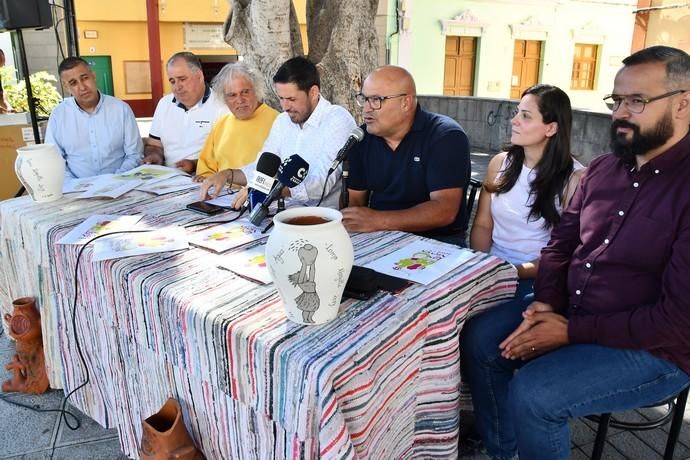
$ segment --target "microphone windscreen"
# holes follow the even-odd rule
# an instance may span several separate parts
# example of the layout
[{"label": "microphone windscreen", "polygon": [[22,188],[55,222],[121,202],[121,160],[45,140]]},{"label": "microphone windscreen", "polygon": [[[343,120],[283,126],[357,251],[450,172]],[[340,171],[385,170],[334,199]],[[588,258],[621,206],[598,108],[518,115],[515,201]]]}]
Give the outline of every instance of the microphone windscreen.
[{"label": "microphone windscreen", "polygon": [[257,162],[256,170],[266,175],[273,177],[275,176],[281,164],[281,160],[279,156],[273,153],[269,152],[263,152],[260,156]]},{"label": "microphone windscreen", "polygon": [[363,138],[365,134],[363,129],[359,127],[356,127],[351,131],[350,136],[356,139],[357,142],[360,142]]},{"label": "microphone windscreen", "polygon": [[278,181],[284,185],[290,188],[298,185],[303,181],[307,174],[309,169],[309,165],[303,158],[296,154],[286,159],[280,166],[278,172]]}]

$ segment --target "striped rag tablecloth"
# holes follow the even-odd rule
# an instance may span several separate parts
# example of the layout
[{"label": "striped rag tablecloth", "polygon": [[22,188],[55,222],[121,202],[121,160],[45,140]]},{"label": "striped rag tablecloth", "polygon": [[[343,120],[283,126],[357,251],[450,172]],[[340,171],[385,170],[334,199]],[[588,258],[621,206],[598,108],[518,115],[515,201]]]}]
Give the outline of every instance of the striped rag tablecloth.
[{"label": "striped rag tablecloth", "polygon": [[[430,286],[413,285],[396,295],[381,293],[366,301],[344,300],[338,319],[324,325],[304,326],[288,321],[273,285],[259,285],[216,266],[218,256],[200,249],[93,262],[91,245],[84,250],[77,278],[79,284],[76,314],[73,310],[75,261],[80,247],[54,244],[72,228],[92,214],[144,214],[144,222],[157,226],[189,223],[202,218],[184,208],[196,192],[154,196],[134,191],[117,200],[63,200],[47,204],[34,203],[25,198],[0,203],[0,240],[2,309],[7,310],[10,298],[31,294],[39,299],[51,386],[72,390],[84,381],[84,371],[77,356],[75,333],[79,336],[90,373],[90,383],[74,395],[70,401],[105,427],[117,427],[124,453],[138,459],[142,420],[156,412],[169,396],[181,401],[185,423],[208,459],[310,459],[314,458],[347,459],[457,458],[460,397],[460,354],[458,336],[465,321],[471,316],[513,295],[516,284],[514,267],[499,259],[480,253]],[[414,242],[419,236],[398,232],[352,235],[358,266]],[[72,314],[77,320],[76,332],[72,326]]]}]

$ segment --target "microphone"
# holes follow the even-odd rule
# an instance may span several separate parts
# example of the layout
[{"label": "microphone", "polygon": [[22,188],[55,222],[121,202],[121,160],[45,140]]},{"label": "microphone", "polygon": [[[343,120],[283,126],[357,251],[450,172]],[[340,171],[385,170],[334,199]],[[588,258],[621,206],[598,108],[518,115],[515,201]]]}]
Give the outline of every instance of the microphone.
[{"label": "microphone", "polygon": [[268,213],[268,208],[271,203],[280,197],[283,187],[291,188],[300,184],[306,178],[309,168],[309,164],[302,158],[296,154],[285,159],[278,169],[278,177],[273,187],[268,195],[261,204],[253,209],[249,219],[253,225],[259,226],[263,219],[267,217]]},{"label": "microphone", "polygon": [[252,179],[248,184],[248,195],[242,207],[244,210],[248,207],[251,209],[262,202],[270,191],[274,182],[274,178],[282,161],[279,156],[270,152],[263,152],[259,158]]},{"label": "microphone", "polygon": [[346,142],[342,148],[338,152],[335,159],[332,164],[328,171],[328,175],[332,174],[338,166],[345,158],[350,149],[358,142],[359,142],[363,139],[365,134],[362,128],[356,126],[351,132]]}]

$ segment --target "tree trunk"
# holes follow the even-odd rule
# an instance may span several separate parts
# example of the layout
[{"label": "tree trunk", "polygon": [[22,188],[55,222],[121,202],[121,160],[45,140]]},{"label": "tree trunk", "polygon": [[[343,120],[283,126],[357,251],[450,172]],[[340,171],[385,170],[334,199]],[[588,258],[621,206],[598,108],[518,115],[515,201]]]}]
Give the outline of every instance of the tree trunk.
[{"label": "tree trunk", "polygon": [[[360,112],[352,97],[360,90],[363,78],[377,66],[377,39],[374,21],[379,0],[307,0],[307,33],[309,44],[308,58],[317,65],[321,78],[321,90],[324,96],[332,102],[344,106],[358,119]],[[291,57],[305,54],[294,5],[291,0],[230,0],[231,12],[224,26],[225,41],[238,51],[250,65],[255,66],[265,77],[268,87],[272,87],[272,77],[283,62]],[[279,104],[273,92],[269,91],[267,103],[279,109]]]}]

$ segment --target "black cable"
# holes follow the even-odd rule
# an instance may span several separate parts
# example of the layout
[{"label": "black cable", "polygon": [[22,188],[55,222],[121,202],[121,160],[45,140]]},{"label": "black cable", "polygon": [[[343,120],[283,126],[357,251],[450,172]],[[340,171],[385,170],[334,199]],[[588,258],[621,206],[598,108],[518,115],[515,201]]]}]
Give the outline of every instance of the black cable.
[{"label": "black cable", "polygon": [[[118,234],[143,233],[155,231],[157,229],[147,229],[145,230],[128,230],[111,232],[95,236],[84,243],[77,255],[74,272],[74,292],[72,306],[72,326],[75,344],[82,367],[83,367],[84,379],[82,383],[68,393],[63,399],[59,409],[41,409],[22,403],[8,399],[3,393],[0,393],[0,399],[10,404],[29,409],[36,412],[56,412],[60,413],[56,432],[58,434],[63,420],[68,428],[73,431],[77,430],[81,427],[81,423],[77,416],[65,408],[71,396],[79,390],[85,387],[90,381],[90,375],[89,370],[81,345],[77,328],[77,305],[79,284],[78,279],[79,267],[82,255],[87,246],[93,242],[101,238]],[[215,221],[190,224],[183,227],[186,228],[195,226],[216,224],[233,222],[241,217],[245,211],[244,208],[235,218],[223,221]],[[52,441],[50,459],[52,460],[55,452],[57,440],[57,435]],[[69,416],[74,420],[74,424],[70,423]]]},{"label": "black cable", "polygon": [[56,2],[51,2],[48,4],[52,7],[51,10],[51,15],[53,22],[53,28],[56,39],[59,54],[56,57],[56,61],[59,66],[60,55],[64,61],[65,56],[59,34],[58,29],[60,22],[64,21],[64,17],[56,20],[57,16],[56,11],[57,8],[62,8],[64,11],[64,7],[55,3]]},{"label": "black cable", "polygon": [[31,405],[9,399],[7,395],[11,393],[0,393],[0,400],[13,405],[31,410],[38,413],[45,412],[45,413],[52,412],[58,412],[65,416],[68,416],[73,418],[75,422],[75,426],[80,427],[81,423],[76,415],[69,411],[60,409],[40,409],[40,405]]},{"label": "black cable", "polygon": [[330,173],[328,173],[324,181],[324,185],[322,191],[321,196],[317,204],[316,203],[316,207],[320,206],[321,203],[325,195],[327,185],[327,181],[332,172]]},{"label": "black cable", "polygon": [[[68,393],[63,400],[61,406],[56,433],[59,431],[63,418],[68,428],[73,431],[78,429],[80,424],[71,425],[65,415],[66,411],[65,408],[69,399],[74,393],[87,385],[90,381],[90,376],[88,367],[83,352],[77,331],[76,312],[78,296],[78,276],[79,266],[82,254],[88,245],[98,239],[116,234],[152,232],[156,229],[149,229],[145,230],[133,230],[117,231],[98,235],[85,242],[78,253],[75,265],[74,276],[74,292],[72,308],[72,325],[75,343],[85,376],[85,380],[78,386]],[[52,460],[56,448],[57,436],[52,441],[50,459]]]},{"label": "black cable", "polygon": [[230,223],[235,221],[239,219],[245,212],[247,208],[243,207],[238,214],[238,215],[233,218],[228,220],[218,221],[208,221],[200,222],[184,225],[183,228],[188,228],[198,226],[217,224],[221,224]]}]

